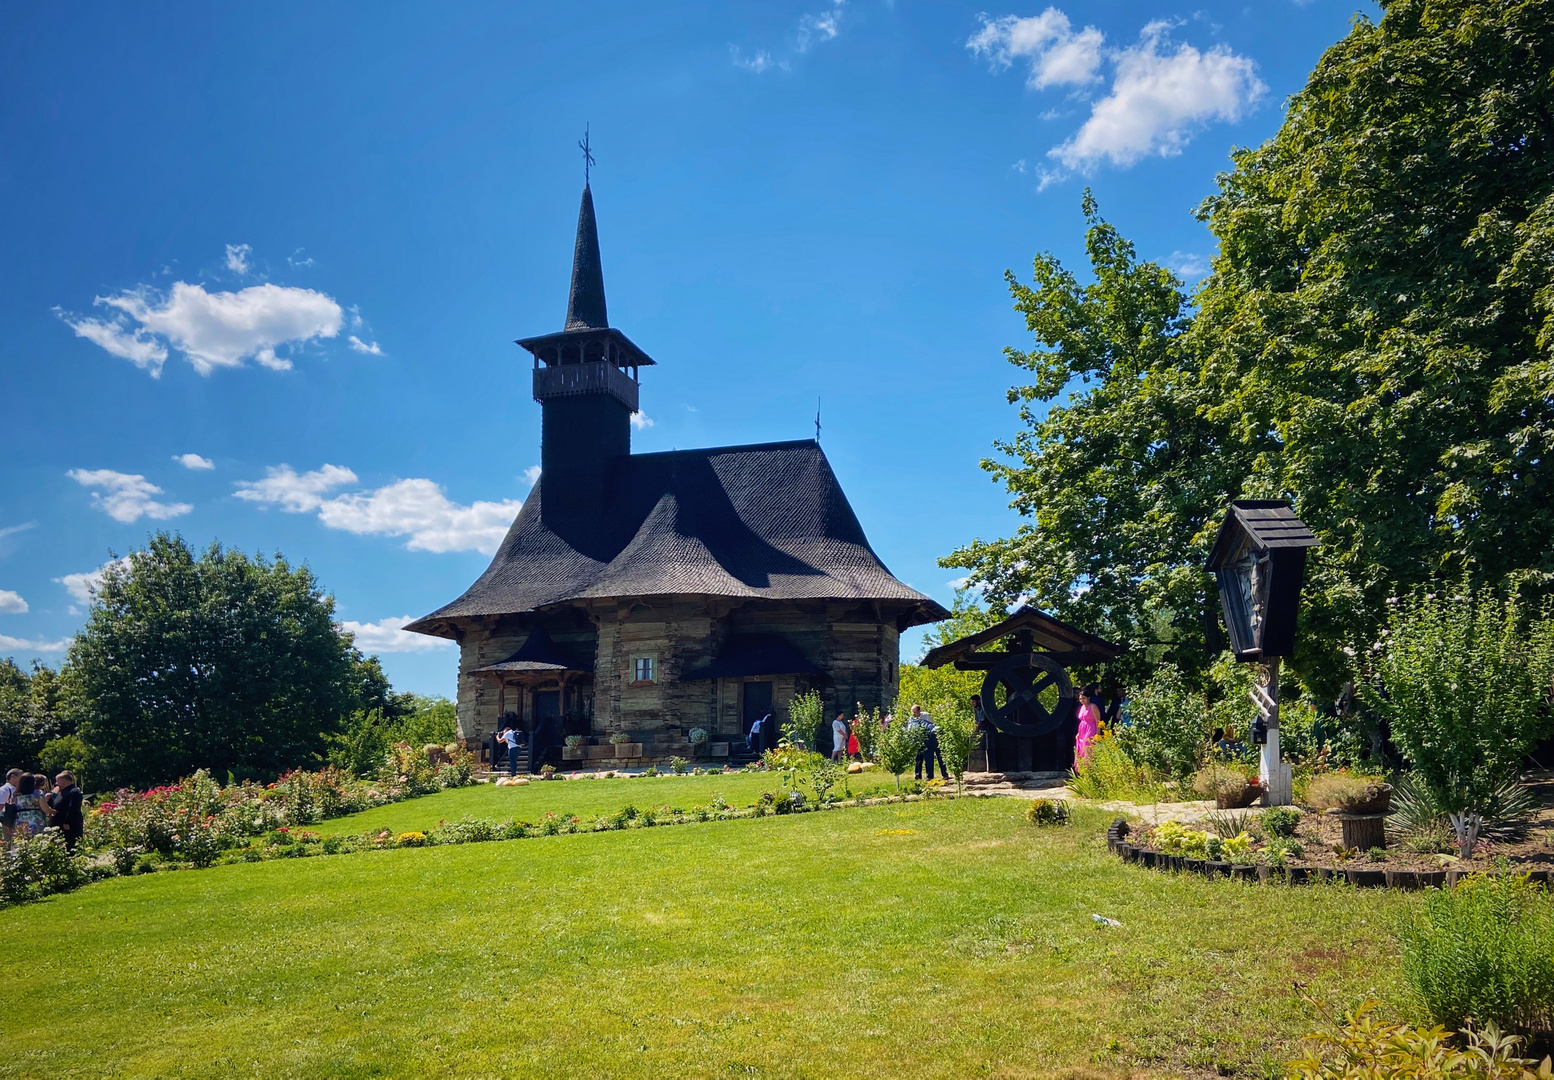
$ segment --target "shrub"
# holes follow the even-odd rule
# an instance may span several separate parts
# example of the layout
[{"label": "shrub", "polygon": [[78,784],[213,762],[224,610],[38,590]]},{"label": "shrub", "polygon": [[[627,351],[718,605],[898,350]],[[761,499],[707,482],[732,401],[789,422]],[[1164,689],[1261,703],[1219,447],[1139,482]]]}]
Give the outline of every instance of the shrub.
[{"label": "shrub", "polygon": [[710,734],[706,728],[698,727],[690,730],[688,734],[688,739],[691,744],[698,747],[705,745],[710,741]]},{"label": "shrub", "polygon": [[1063,800],[1037,799],[1031,801],[1025,812],[1025,818],[1028,823],[1038,826],[1065,825],[1070,824],[1070,809]]},{"label": "shrub", "polygon": [[567,735],[564,739],[564,745],[569,748],[576,748],[582,746],[585,741],[584,736],[575,734],[573,735]]},{"label": "shrub", "polygon": [[923,726],[910,724],[904,716],[897,716],[880,733],[878,741],[879,764],[894,776],[899,791],[901,784],[900,776],[912,766],[926,741],[926,730]]},{"label": "shrub", "polygon": [[788,721],[781,726],[779,741],[805,748],[813,746],[818,738],[823,720],[823,701],[818,691],[812,690],[792,698],[788,706]]},{"label": "shrub", "polygon": [[689,764],[688,760],[679,756],[671,757],[670,767],[676,775],[683,775],[687,773]]},{"label": "shrub", "polygon": [[655,777],[659,775],[659,771],[656,765],[650,765],[643,771],[642,775],[646,777]]},{"label": "shrub", "polygon": [[84,856],[69,854],[60,833],[54,829],[48,829],[39,835],[18,838],[0,859],[0,900],[7,904],[15,904],[53,894],[74,890],[93,878]]},{"label": "shrub", "polygon": [[[1289,1064],[1285,1072],[1289,1080],[1400,1080],[1411,1078],[1453,1080],[1543,1080],[1554,1075],[1549,1058],[1545,1058],[1536,1076],[1525,1068],[1534,1063],[1514,1056],[1519,1039],[1503,1035],[1491,1024],[1483,1032],[1467,1029],[1462,1032],[1465,1049],[1454,1046],[1444,1027],[1423,1028],[1378,1022],[1371,1016],[1376,1004],[1368,1001],[1327,1031],[1305,1037],[1310,1048],[1305,1056]],[[1325,1011],[1319,1003],[1311,1002],[1320,1011]]]},{"label": "shrub", "polygon": [[1289,838],[1294,836],[1302,816],[1301,810],[1293,807],[1280,806],[1268,808],[1261,816],[1262,824],[1270,835],[1280,838]]},{"label": "shrub", "polygon": [[1451,891],[1432,891],[1399,928],[1403,949],[1403,972],[1414,997],[1433,1021],[1455,1027],[1474,1021],[1526,1033],[1554,1033],[1554,897],[1521,876],[1501,873],[1471,876]]},{"label": "shrub", "polygon": [[1191,689],[1173,664],[1162,664],[1134,699],[1131,708],[1132,723],[1116,732],[1117,743],[1134,764],[1148,767],[1168,777],[1183,780],[1193,775],[1201,763],[1208,741],[1208,717],[1202,697]]},{"label": "shrub", "polygon": [[1378,798],[1385,783],[1383,778],[1345,772],[1319,774],[1310,780],[1307,791],[1307,802],[1316,809],[1345,809],[1371,802]]},{"label": "shrub", "polygon": [[613,733],[609,736],[609,742],[616,746],[628,744],[632,742],[632,737],[628,732],[621,731]]},{"label": "shrub", "polygon": [[1514,591],[1503,597],[1492,589],[1473,589],[1465,583],[1450,596],[1418,595],[1399,606],[1382,640],[1373,681],[1362,681],[1358,688],[1365,701],[1390,724],[1391,738],[1413,767],[1413,782],[1451,821],[1462,857],[1469,857],[1482,825],[1494,811],[1495,795],[1516,779],[1522,759],[1550,728],[1545,700],[1554,672],[1554,619],[1530,617]]},{"label": "shrub", "polygon": [[1076,763],[1076,769],[1069,782],[1069,788],[1082,797],[1099,800],[1123,799],[1138,802],[1157,802],[1170,800],[1173,796],[1164,785],[1165,777],[1153,768],[1135,763],[1124,751],[1109,731],[1104,731],[1091,743],[1089,757]]}]

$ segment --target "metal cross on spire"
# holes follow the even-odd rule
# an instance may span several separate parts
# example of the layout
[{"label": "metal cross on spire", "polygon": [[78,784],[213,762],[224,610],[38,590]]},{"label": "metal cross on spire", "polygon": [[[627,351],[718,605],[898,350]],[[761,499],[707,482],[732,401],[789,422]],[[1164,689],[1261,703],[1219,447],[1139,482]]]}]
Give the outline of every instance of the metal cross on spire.
[{"label": "metal cross on spire", "polygon": [[590,170],[595,161],[591,153],[589,134],[589,125],[585,125],[585,135],[584,139],[578,142],[578,147],[582,150],[585,163],[585,187],[590,183]]}]

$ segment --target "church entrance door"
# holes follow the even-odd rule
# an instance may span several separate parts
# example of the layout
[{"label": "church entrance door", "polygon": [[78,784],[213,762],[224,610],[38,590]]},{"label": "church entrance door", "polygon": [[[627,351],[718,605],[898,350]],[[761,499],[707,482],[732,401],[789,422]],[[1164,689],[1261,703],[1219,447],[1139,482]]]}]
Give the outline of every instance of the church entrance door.
[{"label": "church entrance door", "polygon": [[550,718],[558,718],[561,714],[561,691],[535,691],[534,697],[535,722]]},{"label": "church entrance door", "polygon": [[[773,683],[769,681],[747,682],[742,685],[742,734],[748,736],[751,726],[763,716],[772,711]],[[766,733],[769,740],[775,745],[777,732],[773,730]]]}]

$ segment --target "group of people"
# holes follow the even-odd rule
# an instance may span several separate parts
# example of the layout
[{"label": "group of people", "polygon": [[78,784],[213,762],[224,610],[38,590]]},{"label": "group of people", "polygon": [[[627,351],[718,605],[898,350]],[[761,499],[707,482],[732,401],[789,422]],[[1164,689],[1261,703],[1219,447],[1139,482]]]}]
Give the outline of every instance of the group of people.
[{"label": "group of people", "polygon": [[84,832],[84,796],[70,771],[60,772],[51,783],[46,775],[11,768],[0,788],[0,824],[5,848],[9,849],[14,840],[38,835],[48,828],[59,828],[68,850],[73,852]]}]

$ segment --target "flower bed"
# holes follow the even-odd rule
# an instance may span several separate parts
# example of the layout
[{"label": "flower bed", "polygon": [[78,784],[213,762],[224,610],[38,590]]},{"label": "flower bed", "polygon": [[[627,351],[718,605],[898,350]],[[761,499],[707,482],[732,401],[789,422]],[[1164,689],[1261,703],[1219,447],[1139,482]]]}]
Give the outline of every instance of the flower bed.
[{"label": "flower bed", "polygon": [[[199,848],[200,856],[178,862],[145,855],[120,858],[128,849],[115,849],[111,859],[93,861],[81,854],[68,856],[57,830],[51,829],[38,837],[18,842],[0,864],[0,907],[45,897],[113,876],[230,864],[402,848],[437,846],[765,817],[954,796],[936,786],[921,793],[865,794],[845,800],[827,801],[806,800],[801,792],[766,793],[746,807],[733,807],[719,796],[707,805],[696,805],[687,810],[667,804],[640,810],[632,806],[586,821],[577,816],[548,812],[537,822],[470,819],[440,823],[434,830],[395,833],[388,829],[359,835],[326,837],[285,824],[269,828],[239,847]],[[162,791],[174,791],[192,784],[204,798],[214,783],[198,776]]]},{"label": "flower bed", "polygon": [[[1358,853],[1341,847],[1341,824],[1334,815],[1301,812],[1294,808],[1279,808],[1274,815],[1221,815],[1215,823],[1220,828],[1196,829],[1171,821],[1135,832],[1125,819],[1118,818],[1108,830],[1108,847],[1125,860],[1156,869],[1182,870],[1252,879],[1285,882],[1345,881],[1360,886],[1411,888],[1453,886],[1460,877],[1507,868],[1536,882],[1554,885],[1554,851],[1511,852],[1489,848],[1467,861],[1443,855],[1409,853],[1390,848]],[[1236,823],[1245,825],[1229,836]]]}]

